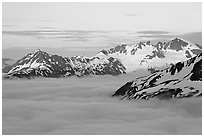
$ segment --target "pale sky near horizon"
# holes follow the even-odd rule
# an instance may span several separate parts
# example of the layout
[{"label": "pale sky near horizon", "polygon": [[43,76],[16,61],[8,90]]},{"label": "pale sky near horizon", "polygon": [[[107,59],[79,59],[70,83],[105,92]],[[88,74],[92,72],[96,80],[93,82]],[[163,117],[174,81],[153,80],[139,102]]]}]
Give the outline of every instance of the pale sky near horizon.
[{"label": "pale sky near horizon", "polygon": [[78,53],[79,50],[91,47],[96,49],[102,47],[109,47],[118,43],[129,43],[146,39],[143,37],[139,37],[138,31],[154,31],[158,34],[182,34],[194,32],[202,32],[202,4],[198,2],[194,3],[185,2],[181,3],[155,3],[157,2],[152,3],[148,2],[144,3],[119,3],[121,2],[113,3],[88,3],[90,2],[82,3],[64,3],[60,2],[56,3],[44,3],[40,2],[36,3],[24,3],[20,2],[16,3],[7,3],[3,2],[2,7],[2,11],[3,49],[14,48],[35,48],[39,47],[46,48],[72,48],[74,52]]}]

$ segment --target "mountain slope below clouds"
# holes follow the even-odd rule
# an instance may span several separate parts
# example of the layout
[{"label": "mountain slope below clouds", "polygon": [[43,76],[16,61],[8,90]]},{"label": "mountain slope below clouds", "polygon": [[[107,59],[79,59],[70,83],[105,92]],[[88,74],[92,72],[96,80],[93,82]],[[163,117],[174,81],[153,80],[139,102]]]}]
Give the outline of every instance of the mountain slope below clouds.
[{"label": "mountain slope below clouds", "polygon": [[145,99],[147,100],[155,97],[161,99],[177,98],[192,97],[192,96],[197,97],[202,95],[202,53],[184,62],[181,62],[177,63],[166,69],[161,70],[150,75],[143,77],[136,78],[135,80],[128,82],[116,91],[113,95],[114,96],[122,96],[123,99]]}]

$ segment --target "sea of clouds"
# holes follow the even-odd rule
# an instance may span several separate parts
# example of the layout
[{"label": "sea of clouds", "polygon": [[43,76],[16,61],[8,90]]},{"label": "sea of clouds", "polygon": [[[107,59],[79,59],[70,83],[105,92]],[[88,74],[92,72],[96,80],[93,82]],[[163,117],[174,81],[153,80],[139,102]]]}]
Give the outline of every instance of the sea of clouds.
[{"label": "sea of clouds", "polygon": [[[120,98],[111,96],[116,90],[128,81],[135,79],[135,74],[128,74],[115,77],[111,76],[92,76],[80,78],[74,77],[55,79],[38,78],[34,79],[3,80],[2,109],[2,128],[3,134],[67,134],[71,135],[76,134],[97,134],[95,135],[104,134],[116,134],[114,135],[123,134],[202,134],[202,98],[194,98],[163,101],[155,99],[146,101],[140,100],[120,100]],[[138,76],[143,74],[141,73],[137,73]]]}]

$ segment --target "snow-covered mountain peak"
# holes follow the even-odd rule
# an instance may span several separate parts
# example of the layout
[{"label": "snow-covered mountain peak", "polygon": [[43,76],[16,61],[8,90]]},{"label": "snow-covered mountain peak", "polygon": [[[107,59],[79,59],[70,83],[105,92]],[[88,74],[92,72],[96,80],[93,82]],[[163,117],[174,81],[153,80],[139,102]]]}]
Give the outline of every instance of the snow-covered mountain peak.
[{"label": "snow-covered mountain peak", "polygon": [[145,42],[141,42],[136,44],[131,45],[121,44],[123,45],[118,45],[115,47],[111,48],[107,50],[104,50],[104,49],[100,51],[97,55],[100,56],[104,56],[104,55],[108,56],[123,55],[134,55],[137,50],[143,50],[143,49],[145,50],[150,48],[154,48],[152,46],[154,45],[149,41]]},{"label": "snow-covered mountain peak", "polygon": [[36,48],[33,53],[43,52],[42,51],[40,48]]},{"label": "snow-covered mountain peak", "polygon": [[168,42],[158,42],[157,44],[153,44],[149,41],[145,42],[140,42],[136,44],[130,45],[124,45],[126,44],[118,45],[116,46],[107,50],[103,50],[98,53],[97,56],[104,57],[113,57],[119,60],[126,68],[127,72],[130,72],[139,69],[143,68],[147,69],[149,67],[151,68],[165,66],[172,63],[176,63],[180,61],[184,61],[197,55],[201,53],[202,51],[200,46],[184,40],[180,38],[176,37]]}]

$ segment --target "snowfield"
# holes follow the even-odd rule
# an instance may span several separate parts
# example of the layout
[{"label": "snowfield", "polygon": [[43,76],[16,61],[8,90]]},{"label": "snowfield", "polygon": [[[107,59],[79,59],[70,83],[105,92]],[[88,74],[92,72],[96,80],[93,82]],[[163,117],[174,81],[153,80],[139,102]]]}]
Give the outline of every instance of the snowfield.
[{"label": "snowfield", "polygon": [[115,97],[110,97],[114,92],[125,83],[139,76],[144,75],[143,71],[138,71],[133,73],[121,75],[116,77],[110,76],[92,76],[79,78],[75,77],[62,78],[58,79],[45,78],[25,79],[3,80],[2,84],[3,88],[2,93],[3,100],[2,113],[2,128],[3,134],[70,134],[68,135],[77,134],[148,134],[202,134],[202,98],[194,98],[174,100],[167,100],[169,101],[153,99],[148,101],[142,100],[121,100]]}]

